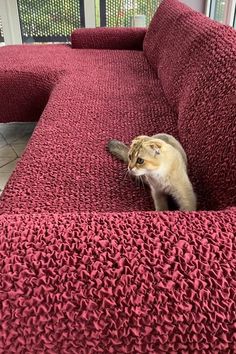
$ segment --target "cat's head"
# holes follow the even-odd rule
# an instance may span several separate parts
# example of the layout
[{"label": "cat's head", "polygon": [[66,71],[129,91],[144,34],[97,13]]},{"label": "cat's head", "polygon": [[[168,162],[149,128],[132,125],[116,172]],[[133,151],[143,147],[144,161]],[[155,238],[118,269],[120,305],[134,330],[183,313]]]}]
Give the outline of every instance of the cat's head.
[{"label": "cat's head", "polygon": [[163,157],[168,149],[167,144],[162,140],[146,136],[137,136],[132,142],[129,150],[128,159],[128,169],[133,175],[138,176],[146,175],[158,170],[163,162]]}]

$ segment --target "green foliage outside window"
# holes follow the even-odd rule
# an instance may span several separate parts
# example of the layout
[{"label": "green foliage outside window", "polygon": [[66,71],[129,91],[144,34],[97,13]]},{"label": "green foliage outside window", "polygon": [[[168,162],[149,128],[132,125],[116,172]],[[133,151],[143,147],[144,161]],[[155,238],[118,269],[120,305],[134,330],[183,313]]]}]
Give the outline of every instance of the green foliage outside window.
[{"label": "green foliage outside window", "polygon": [[[81,27],[80,8],[81,0],[18,0],[18,7],[20,19],[23,41],[27,41],[27,38],[35,38],[33,39],[48,37],[64,37],[69,36],[74,28]],[[96,26],[99,27],[101,23],[101,16],[106,16],[106,24],[108,27],[123,26],[133,26],[133,19],[135,15],[145,15],[146,21],[146,25],[148,25],[153,15],[161,0],[106,0],[105,5],[106,13],[104,14],[100,13],[100,2],[105,0],[91,0],[91,6],[95,5]]]},{"label": "green foliage outside window", "polygon": [[[133,25],[133,19],[135,15],[145,15],[146,19],[146,25],[148,26],[155,12],[161,1],[162,0],[106,0],[106,25],[109,27],[113,27],[120,26],[129,27]],[[100,20],[99,15],[96,18],[96,25],[100,27]],[[96,0],[96,9],[99,8],[100,0]]]},{"label": "green foliage outside window", "polygon": [[22,31],[22,35],[26,37],[39,36],[64,36],[69,35],[74,28],[80,27],[80,8],[78,0],[63,0],[65,1],[57,0],[18,0],[18,8],[19,12]]}]

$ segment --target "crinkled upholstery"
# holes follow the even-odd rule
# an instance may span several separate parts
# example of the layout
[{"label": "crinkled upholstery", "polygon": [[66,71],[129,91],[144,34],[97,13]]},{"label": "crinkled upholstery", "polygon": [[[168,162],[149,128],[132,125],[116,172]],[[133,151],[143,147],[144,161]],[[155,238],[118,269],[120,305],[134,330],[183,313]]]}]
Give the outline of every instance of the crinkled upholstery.
[{"label": "crinkled upholstery", "polygon": [[[37,127],[1,198],[0,205],[0,323],[1,327],[0,352],[11,353],[230,353],[236,352],[235,322],[236,260],[235,236],[236,232],[235,150],[235,32],[196,13],[174,0],[164,0],[153,19],[144,41],[144,50],[73,49],[65,45],[39,46],[13,46],[0,49],[0,118],[1,122],[39,120]],[[148,190],[125,177],[125,166],[107,153],[105,147],[109,138],[117,138],[129,142],[133,136],[140,134],[152,134],[163,131],[172,134],[182,142],[188,154],[190,176],[197,191],[200,209],[220,209],[219,211],[177,212],[156,213]],[[94,29],[94,41],[102,46],[100,32]],[[123,33],[117,30],[115,36],[122,38]]]},{"label": "crinkled upholstery", "polygon": [[5,216],[0,216],[0,251],[5,256],[0,259],[1,273],[1,285],[0,300],[2,305],[1,320],[3,324],[0,339],[0,347],[8,353],[142,353],[234,353],[236,348],[235,323],[236,252],[235,243],[236,223],[235,208],[224,212],[170,213],[151,213],[139,212],[135,213],[85,214],[44,214]]},{"label": "crinkled upholstery", "polygon": [[[126,167],[107,153],[105,146],[110,138],[115,137],[129,142],[134,135],[151,134],[161,130],[165,130],[177,136],[177,118],[169,106],[162,92],[158,79],[141,51],[121,51],[73,50],[69,47],[44,47],[41,56],[37,55],[43,48],[25,46],[24,51],[19,46],[11,48],[12,55],[19,59],[11,65],[13,71],[25,66],[25,62],[34,49],[34,57],[21,76],[28,77],[34,69],[38,71],[38,76],[43,75],[41,67],[46,63],[48,72],[57,63],[59,72],[53,76],[53,81],[57,76],[57,84],[51,83],[52,90],[35,132],[2,197],[1,212],[9,212],[20,213],[29,212],[105,211],[153,210],[153,203],[149,191],[137,185],[125,175]],[[28,94],[28,103],[33,108],[35,100],[34,93],[39,85],[42,92],[47,86],[47,76],[42,81],[42,85],[35,80],[30,80],[23,90],[18,93],[17,99],[22,100],[17,118],[24,120],[32,118],[26,109],[24,89]],[[9,62],[9,49],[5,47],[2,51],[2,61]],[[14,82],[8,92],[9,100],[14,100]],[[15,110],[14,105],[9,105],[7,115],[13,117]],[[4,110],[4,100],[0,105]],[[39,96],[40,103],[44,96]],[[69,59],[71,67],[67,66]],[[58,58],[55,57],[58,50]]]},{"label": "crinkled upholstery", "polygon": [[83,49],[105,49],[138,50],[142,50],[143,46],[143,42],[146,32],[146,28],[127,28],[123,27],[119,28],[108,28],[100,27],[102,28],[91,29],[89,28],[77,29],[72,32],[71,39],[72,48]]}]

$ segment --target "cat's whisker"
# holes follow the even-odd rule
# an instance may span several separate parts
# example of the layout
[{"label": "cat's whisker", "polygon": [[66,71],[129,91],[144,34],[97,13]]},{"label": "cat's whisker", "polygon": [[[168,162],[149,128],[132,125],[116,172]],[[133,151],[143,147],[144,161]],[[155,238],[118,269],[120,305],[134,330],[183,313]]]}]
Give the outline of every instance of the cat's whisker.
[{"label": "cat's whisker", "polygon": [[145,189],[144,181],[142,176],[140,177],[143,189]]},{"label": "cat's whisker", "polygon": [[130,178],[133,182],[134,177],[131,172],[127,170],[127,175],[129,176],[129,180]]},{"label": "cat's whisker", "polygon": [[141,180],[140,176],[138,176],[134,179],[138,182],[135,184],[137,184],[139,188],[141,186],[141,182],[140,184]]},{"label": "cat's whisker", "polygon": [[142,185],[142,180],[140,175],[139,177],[139,187],[143,186]]},{"label": "cat's whisker", "polygon": [[122,171],[123,173],[122,174],[124,179],[126,179],[127,175],[127,171]]},{"label": "cat's whisker", "polygon": [[131,177],[131,176],[128,170],[124,170],[126,171],[123,171],[123,179],[126,180],[126,179]]}]

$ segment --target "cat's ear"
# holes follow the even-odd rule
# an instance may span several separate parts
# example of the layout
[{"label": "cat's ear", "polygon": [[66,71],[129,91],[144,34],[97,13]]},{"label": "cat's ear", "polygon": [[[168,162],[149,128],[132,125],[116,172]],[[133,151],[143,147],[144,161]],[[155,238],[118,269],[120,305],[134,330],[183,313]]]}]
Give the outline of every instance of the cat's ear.
[{"label": "cat's ear", "polygon": [[150,139],[150,137],[145,135],[142,135],[138,136],[134,139],[139,140],[144,140],[147,141],[145,140]]},{"label": "cat's ear", "polygon": [[134,144],[139,143],[146,141],[149,137],[147,136],[139,136],[135,137],[132,141],[133,146]]},{"label": "cat's ear", "polygon": [[160,148],[153,144],[150,146],[155,153],[155,155],[159,155],[160,153]]},{"label": "cat's ear", "polygon": [[160,154],[162,145],[161,144],[159,141],[154,141],[156,142],[152,142],[150,145],[151,149],[155,152],[155,155],[159,155]]}]

